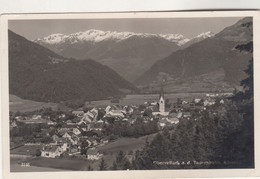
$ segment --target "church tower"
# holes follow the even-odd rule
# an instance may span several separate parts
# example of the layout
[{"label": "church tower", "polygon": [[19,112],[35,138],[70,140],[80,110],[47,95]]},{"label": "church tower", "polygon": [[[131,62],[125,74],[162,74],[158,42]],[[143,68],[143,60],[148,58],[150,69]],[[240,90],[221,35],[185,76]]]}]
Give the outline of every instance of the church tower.
[{"label": "church tower", "polygon": [[165,105],[164,94],[162,85],[161,84],[161,89],[159,99],[159,112],[164,113],[165,111]]}]

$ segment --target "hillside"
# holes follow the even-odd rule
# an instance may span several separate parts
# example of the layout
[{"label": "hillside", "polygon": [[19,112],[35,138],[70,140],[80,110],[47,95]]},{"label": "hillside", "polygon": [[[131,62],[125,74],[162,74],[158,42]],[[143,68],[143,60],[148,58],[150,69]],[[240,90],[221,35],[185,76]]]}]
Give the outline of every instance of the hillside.
[{"label": "hillside", "polygon": [[[244,44],[252,41],[252,18],[244,18],[233,25],[224,29],[224,30],[214,36],[215,37],[208,38],[192,45],[182,50],[176,51],[169,56],[163,59],[158,61],[136,81],[137,84],[142,85],[156,84],[161,83],[162,80],[166,80],[166,85],[169,81],[175,86],[181,87],[184,84],[190,81],[189,89],[193,89],[192,84],[200,85],[200,89],[204,88],[203,84],[207,84],[209,89],[214,88],[218,85],[224,89],[228,87],[238,85],[241,80],[245,78],[246,74],[243,72],[247,67],[248,63],[252,56],[252,54],[240,51],[236,49],[236,45]],[[217,75],[211,75],[215,73]],[[194,83],[195,80],[198,83]]]},{"label": "hillside", "polygon": [[122,95],[124,91],[130,92],[137,89],[131,84],[118,75],[117,73],[108,67],[100,64],[92,60],[81,60],[83,61],[63,57],[51,51],[16,34],[9,30],[9,88],[10,94],[13,94],[22,98],[36,101],[49,102],[56,102],[80,99],[92,100],[101,99],[114,96]]}]

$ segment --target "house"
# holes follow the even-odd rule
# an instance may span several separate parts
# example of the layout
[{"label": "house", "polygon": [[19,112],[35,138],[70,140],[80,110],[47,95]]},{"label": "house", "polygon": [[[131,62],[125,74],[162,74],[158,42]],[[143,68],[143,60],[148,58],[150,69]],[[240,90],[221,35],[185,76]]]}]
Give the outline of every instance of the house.
[{"label": "house", "polygon": [[99,151],[98,152],[96,148],[91,148],[87,150],[87,159],[90,160],[99,160],[103,155],[104,154],[100,154]]},{"label": "house", "polygon": [[72,115],[73,114],[78,117],[80,117],[84,115],[84,111],[72,111]]},{"label": "house", "polygon": [[20,116],[16,116],[15,119],[19,121],[24,120],[24,117]]},{"label": "house", "polygon": [[75,123],[71,120],[67,120],[66,123],[66,125],[72,126],[70,125],[76,125],[76,123]]},{"label": "house", "polygon": [[178,124],[179,123],[179,119],[177,118],[169,118],[168,121],[169,123],[174,124]]},{"label": "house", "polygon": [[182,115],[184,118],[187,118],[191,117],[191,113],[189,112],[183,112]]},{"label": "house", "polygon": [[89,146],[94,146],[98,145],[98,142],[93,138],[88,138],[86,141],[88,142]]},{"label": "house", "polygon": [[64,114],[62,114],[58,116],[59,120],[61,118],[65,118],[67,116]]},{"label": "house", "polygon": [[64,133],[70,131],[71,129],[67,127],[61,127],[63,128],[59,128],[58,131],[59,132],[63,132]]},{"label": "house", "polygon": [[204,101],[203,105],[206,106],[210,106],[215,104],[215,100],[211,99],[208,99]]},{"label": "house", "polygon": [[166,126],[165,122],[159,122],[159,124],[160,128],[164,128],[165,124]]},{"label": "house", "polygon": [[88,124],[86,123],[91,123],[94,117],[95,116],[91,114],[93,113],[88,114],[90,113],[85,113],[83,117],[82,117],[78,123],[79,125],[84,122],[84,123]]},{"label": "house", "polygon": [[69,139],[72,145],[77,145],[79,142],[79,138],[77,136],[73,136],[70,138]]},{"label": "house", "polygon": [[153,106],[156,106],[157,104],[157,102],[151,102],[152,107]]},{"label": "house", "polygon": [[61,153],[62,155],[62,150],[59,146],[53,145],[49,145],[51,146],[44,146],[42,150],[41,151],[41,155],[42,157],[53,158],[60,157]]},{"label": "house", "polygon": [[169,115],[169,117],[174,118],[181,118],[183,114],[182,112],[170,112]]},{"label": "house", "polygon": [[65,138],[71,139],[73,135],[73,133],[71,132],[65,132],[62,137]]},{"label": "house", "polygon": [[221,99],[219,103],[222,104],[224,104],[225,103],[223,99]]},{"label": "house", "polygon": [[169,112],[161,112],[155,111],[157,112],[152,112],[153,117],[154,116],[159,116],[157,115],[162,116],[168,116],[169,114]]},{"label": "house", "polygon": [[100,119],[101,120],[99,120],[95,123],[103,124],[104,122],[104,121]]},{"label": "house", "polygon": [[69,149],[69,150],[71,154],[75,154],[78,153],[79,150],[77,146],[76,148],[75,146]]},{"label": "house", "polygon": [[93,117],[95,121],[98,115],[98,110],[95,108],[94,108],[90,110],[90,114],[91,112],[92,114],[94,117]]},{"label": "house", "polygon": [[27,119],[29,120],[25,120],[19,121],[24,123],[27,124],[47,124],[47,120],[43,119]]},{"label": "house", "polygon": [[129,119],[125,118],[121,121],[123,121],[127,122],[128,120]]},{"label": "house", "polygon": [[124,110],[126,114],[132,114],[134,111],[132,107],[128,106],[124,106],[123,109]]},{"label": "house", "polygon": [[53,121],[49,120],[48,119],[47,125],[56,125],[57,123]]},{"label": "house", "polygon": [[106,144],[110,141],[107,139],[101,139],[101,143]]},{"label": "house", "polygon": [[53,141],[55,141],[55,142],[59,140],[59,138],[55,133],[52,137]]},{"label": "house", "polygon": [[117,110],[112,110],[108,112],[105,116],[108,117],[117,117],[124,118],[125,111],[123,110],[119,110],[121,109]]},{"label": "house", "polygon": [[201,99],[200,98],[196,98],[195,100],[194,98],[194,103],[197,104],[201,102]]},{"label": "house", "polygon": [[61,149],[62,153],[63,152],[67,151],[68,147],[68,143],[65,141],[63,142],[58,144],[58,145]]},{"label": "house", "polygon": [[73,128],[73,132],[76,136],[77,135],[81,134],[81,132],[79,128]]},{"label": "house", "polygon": [[10,125],[11,128],[17,127],[17,125],[16,121],[13,121]]},{"label": "house", "polygon": [[114,110],[118,110],[118,108],[114,105],[112,106],[107,106],[105,109],[106,114],[107,114],[111,111]]},{"label": "house", "polygon": [[33,115],[32,118],[34,120],[38,120],[42,119],[42,116],[40,115]]}]

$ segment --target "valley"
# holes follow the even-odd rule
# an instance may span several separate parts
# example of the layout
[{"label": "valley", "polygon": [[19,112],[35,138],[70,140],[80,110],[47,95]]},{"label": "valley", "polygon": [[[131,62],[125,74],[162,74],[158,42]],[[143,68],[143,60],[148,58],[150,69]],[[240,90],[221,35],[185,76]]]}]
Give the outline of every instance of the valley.
[{"label": "valley", "polygon": [[197,169],[254,168],[254,125],[253,66],[253,26],[251,17],[245,17],[215,33],[200,28],[200,34],[189,39],[179,33],[158,34],[148,33],[110,31],[87,28],[78,32],[65,34],[55,33],[33,40],[29,40],[12,30],[8,30],[9,40],[9,105],[10,167],[12,172],[69,171],[144,170]]}]

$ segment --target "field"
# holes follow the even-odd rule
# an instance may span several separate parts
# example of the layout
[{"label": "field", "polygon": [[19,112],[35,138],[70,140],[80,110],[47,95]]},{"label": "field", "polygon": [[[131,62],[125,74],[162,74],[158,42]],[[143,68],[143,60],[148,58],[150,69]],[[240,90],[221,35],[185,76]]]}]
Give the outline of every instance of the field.
[{"label": "field", "polygon": [[[140,105],[145,103],[143,102],[153,101],[157,101],[159,97],[159,94],[133,94],[129,95],[126,95],[124,98],[120,99],[119,103],[117,104],[122,105]],[[200,92],[196,93],[171,93],[165,94],[165,99],[169,99],[170,102],[176,102],[177,100],[177,98],[181,98],[183,100],[191,101],[195,98],[205,98],[207,93],[205,92]],[[94,106],[103,106],[112,105],[115,103],[111,103],[110,100],[100,100],[98,101],[91,101],[91,105]],[[86,102],[85,105],[87,106],[89,105],[88,103],[90,102]]]},{"label": "field", "polygon": [[[9,95],[10,112],[11,111],[15,112],[17,111],[24,112],[29,111],[33,111],[38,109],[51,107],[53,110],[57,110],[58,106],[61,110],[68,110],[68,108],[61,104],[51,103],[37,102],[29,100],[25,100],[18,97],[14,95]],[[119,100],[119,103],[115,103],[117,104],[122,105],[140,105],[145,103],[143,102],[152,101],[157,101],[159,96],[159,94],[130,94],[132,95],[127,95],[123,98]],[[179,92],[177,93],[165,93],[165,98],[170,100],[168,101],[172,102],[176,102],[178,98],[182,98],[180,99],[190,101],[196,98],[205,98],[207,93],[206,92],[190,93],[185,93]],[[97,107],[106,107],[106,106],[116,104],[110,102],[112,101],[108,100],[99,100],[97,101],[91,101],[91,104],[88,102],[85,103],[86,106]]]},{"label": "field", "polygon": [[78,159],[59,158],[56,159],[39,157],[38,158],[34,158],[27,161],[33,166],[44,167],[46,167],[60,169],[67,170],[71,170],[75,171],[86,170],[88,166],[91,162],[91,161],[84,160]]},{"label": "field", "polygon": [[109,143],[106,145],[99,147],[98,146],[98,150],[104,153],[112,155],[110,154],[116,154],[120,151],[127,153],[130,151],[134,151],[142,149],[146,141],[146,140],[151,141],[155,134],[150,134],[152,135],[149,135],[137,138],[122,138],[118,139],[113,142]]},{"label": "field", "polygon": [[30,155],[35,156],[36,154],[36,150],[38,149],[42,149],[42,146],[41,145],[37,145],[27,146],[25,145],[14,149],[9,152],[12,154],[26,155]]},{"label": "field", "polygon": [[63,172],[66,170],[58,169],[51,168],[45,167],[39,167],[33,166],[27,167],[23,167],[19,164],[11,164],[11,172],[48,172],[63,171]]},{"label": "field", "polygon": [[43,108],[48,108],[50,107],[55,110],[57,109],[57,104],[53,103],[35,102],[36,101],[26,100],[22,99],[14,95],[9,94],[9,101],[10,111],[14,112],[19,111],[21,112],[32,111]]},{"label": "field", "polygon": [[[46,171],[53,171],[70,170],[77,171],[86,169],[88,165],[89,161],[86,161],[78,159],[69,159],[57,158],[57,159],[38,157],[33,157],[31,158],[17,159],[11,158],[11,171],[15,172],[24,171],[31,171],[35,172]],[[30,165],[30,167],[21,167],[21,163],[23,162],[24,163],[29,163]]]},{"label": "field", "polygon": [[104,154],[104,159],[107,165],[110,167],[112,166],[114,161],[115,161],[116,157],[120,150],[121,151],[122,151],[127,155],[130,151],[133,152],[137,150],[141,150],[144,147],[146,140],[151,141],[153,138],[155,134],[150,134],[152,135],[149,135],[137,138],[122,138],[118,139],[115,141],[103,146],[99,147],[98,148],[99,151]]}]

